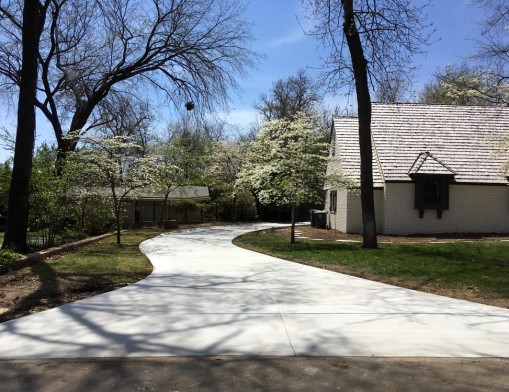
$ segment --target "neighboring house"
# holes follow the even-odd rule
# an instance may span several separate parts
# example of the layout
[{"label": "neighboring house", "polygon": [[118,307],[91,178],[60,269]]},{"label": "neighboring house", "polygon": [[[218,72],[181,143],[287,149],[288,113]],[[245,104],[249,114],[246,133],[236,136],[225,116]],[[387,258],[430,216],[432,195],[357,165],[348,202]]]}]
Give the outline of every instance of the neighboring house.
[{"label": "neighboring house", "polygon": [[[407,234],[442,233],[482,233],[509,232],[509,190],[506,166],[509,156],[506,145],[509,134],[509,107],[454,106],[414,104],[387,104],[373,103],[372,108],[372,127],[374,192],[377,229],[379,233],[402,235]],[[358,141],[358,119],[350,117],[334,117],[332,132],[333,147],[331,151],[338,159],[329,165],[328,172],[340,171],[358,185],[360,184],[360,157]],[[360,193],[330,188],[326,189],[325,207],[328,212],[328,227],[344,232],[356,233],[362,231]]]},{"label": "neighboring house", "polygon": [[[210,200],[209,194],[209,190],[207,186],[180,186],[170,192],[166,205],[163,220],[175,220],[179,223],[197,223],[203,220],[201,202]],[[138,191],[132,196],[126,197],[125,201],[126,209],[125,207],[126,214],[124,224],[129,227],[153,226],[158,224],[161,218],[165,198],[164,194],[150,191]]]}]

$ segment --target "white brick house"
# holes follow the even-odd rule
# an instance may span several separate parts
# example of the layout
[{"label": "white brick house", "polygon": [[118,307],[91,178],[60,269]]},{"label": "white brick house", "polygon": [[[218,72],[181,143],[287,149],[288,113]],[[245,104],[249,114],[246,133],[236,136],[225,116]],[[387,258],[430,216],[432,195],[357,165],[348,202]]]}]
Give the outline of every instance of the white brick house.
[{"label": "white brick house", "polygon": [[[502,148],[509,137],[509,107],[456,106],[413,104],[387,104],[373,103],[372,110],[373,165],[377,230],[383,234],[465,233],[484,233],[509,232],[509,190],[506,164],[509,159],[507,148]],[[358,119],[351,117],[335,117],[333,121],[331,153],[338,157],[338,162],[329,164],[328,173],[339,170],[356,183],[360,183],[360,159],[358,141]],[[362,231],[360,194],[339,189],[326,188],[325,208],[328,212],[328,228],[353,233]]]}]

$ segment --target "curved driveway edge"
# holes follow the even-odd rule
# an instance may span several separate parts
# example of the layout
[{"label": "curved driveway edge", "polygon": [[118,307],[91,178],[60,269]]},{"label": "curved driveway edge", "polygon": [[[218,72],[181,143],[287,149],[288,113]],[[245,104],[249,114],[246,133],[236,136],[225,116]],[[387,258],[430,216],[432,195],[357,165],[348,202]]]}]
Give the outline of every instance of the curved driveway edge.
[{"label": "curved driveway edge", "polygon": [[509,310],[418,292],[285,261],[239,248],[230,243],[234,237],[247,232],[273,226],[267,223],[194,229],[164,234],[144,242],[140,247],[154,265],[154,272],[145,279],[127,287],[30,316],[0,324],[0,359],[150,356],[219,355],[309,355],[344,356],[509,357]]}]

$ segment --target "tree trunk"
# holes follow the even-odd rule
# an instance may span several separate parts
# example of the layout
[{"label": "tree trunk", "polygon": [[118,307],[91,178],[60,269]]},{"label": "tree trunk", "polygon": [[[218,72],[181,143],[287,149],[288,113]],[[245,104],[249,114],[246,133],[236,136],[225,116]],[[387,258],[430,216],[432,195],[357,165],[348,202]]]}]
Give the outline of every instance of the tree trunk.
[{"label": "tree trunk", "polygon": [[236,196],[233,196],[233,198],[231,208],[231,213],[232,221],[235,222],[238,220],[237,217],[236,208],[237,210],[237,200]]},{"label": "tree trunk", "polygon": [[168,191],[165,195],[164,201],[163,203],[159,221],[158,224],[158,226],[159,228],[163,227],[163,223],[166,210],[167,203],[169,195],[169,193]]},{"label": "tree trunk", "polygon": [[354,74],[358,107],[360,156],[361,162],[361,198],[363,233],[363,248],[377,248],[377,239],[375,215],[373,185],[372,154],[371,127],[371,100],[369,90],[367,71],[367,62],[365,58],[361,41],[355,22],[353,6],[353,0],[341,0],[344,11],[344,32],[351,57]]},{"label": "tree trunk", "polygon": [[115,212],[116,226],[116,243],[117,245],[121,245],[121,232],[120,213],[120,207],[118,210],[117,208]]},{"label": "tree trunk", "polygon": [[3,244],[3,248],[13,249],[24,253],[27,248],[26,244],[29,212],[29,190],[35,135],[36,120],[35,115],[36,92],[38,71],[37,70],[37,63],[39,43],[43,21],[43,17],[40,12],[41,8],[39,1],[33,0],[25,0],[23,12],[22,47],[22,64],[19,96],[16,141],[14,153],[13,168],[10,189],[6,228]]},{"label": "tree trunk", "polygon": [[116,193],[113,183],[111,183],[112,196],[114,207],[115,218],[116,232],[116,243],[117,245],[121,245],[121,216],[120,218],[121,208],[122,198],[119,199]]},{"label": "tree trunk", "polygon": [[57,157],[55,165],[56,166],[57,174],[60,176],[62,173],[63,167],[63,163],[64,165],[66,159],[70,152],[74,151],[77,145],[77,141],[66,139],[61,138],[57,140]]},{"label": "tree trunk", "polygon": [[296,206],[294,205],[292,205],[291,210],[291,243],[292,245],[295,244],[295,232],[296,214]]}]

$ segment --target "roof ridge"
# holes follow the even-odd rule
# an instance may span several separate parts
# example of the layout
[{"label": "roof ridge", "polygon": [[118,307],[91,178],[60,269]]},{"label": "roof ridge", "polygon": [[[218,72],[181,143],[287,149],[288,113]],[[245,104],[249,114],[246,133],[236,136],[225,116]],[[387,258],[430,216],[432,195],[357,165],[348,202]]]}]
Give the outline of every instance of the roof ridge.
[{"label": "roof ridge", "polygon": [[433,103],[407,102],[396,102],[392,103],[378,102],[372,102],[372,105],[379,106],[384,106],[388,107],[393,106],[409,106],[432,107],[445,107],[449,108],[470,109],[504,109],[509,110],[509,106],[504,104],[496,105],[463,105],[455,104]]}]

